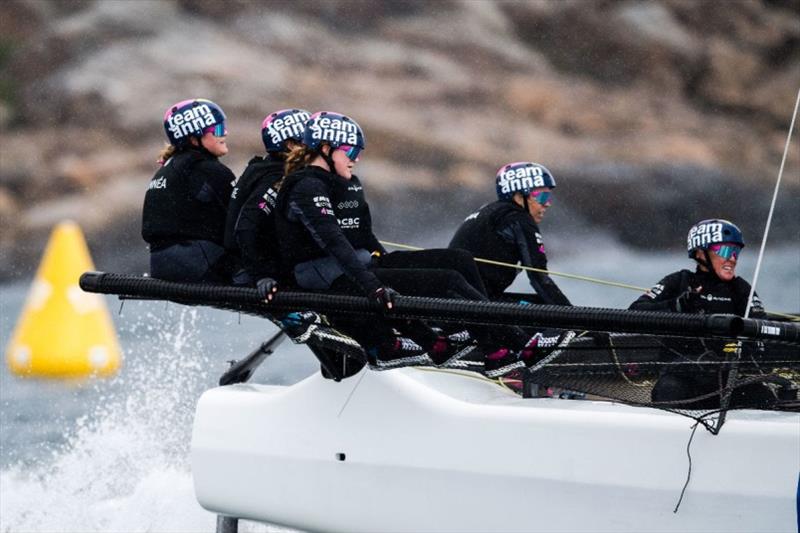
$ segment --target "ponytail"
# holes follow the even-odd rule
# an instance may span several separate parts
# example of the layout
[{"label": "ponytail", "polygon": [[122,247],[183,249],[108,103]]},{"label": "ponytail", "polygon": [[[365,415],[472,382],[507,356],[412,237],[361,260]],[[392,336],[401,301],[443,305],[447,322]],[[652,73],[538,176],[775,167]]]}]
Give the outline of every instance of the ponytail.
[{"label": "ponytail", "polygon": [[177,149],[174,145],[168,143],[161,151],[157,163],[162,166],[176,153]]},{"label": "ponytail", "polygon": [[319,156],[319,152],[304,145],[299,145],[291,150],[286,157],[286,162],[284,168],[284,175],[287,176],[297,171],[310,165],[310,164],[315,158]]}]

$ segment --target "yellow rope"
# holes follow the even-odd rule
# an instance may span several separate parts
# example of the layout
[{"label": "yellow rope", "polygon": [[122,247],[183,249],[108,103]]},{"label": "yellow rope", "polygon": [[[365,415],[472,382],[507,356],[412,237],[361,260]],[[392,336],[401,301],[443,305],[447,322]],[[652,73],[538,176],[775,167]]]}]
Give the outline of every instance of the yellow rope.
[{"label": "yellow rope", "polygon": [[[596,278],[541,269],[491,260],[480,258],[475,258],[476,262],[536,272],[562,277],[586,281],[598,284],[619,287],[634,290],[641,292],[646,292],[648,288],[622,283],[603,280]],[[379,241],[383,244],[392,247],[416,251],[423,250],[423,248],[407,245],[385,241]]]},{"label": "yellow rope", "polygon": [[[519,265],[479,258],[473,258],[476,262],[542,273],[562,277],[590,282],[602,285],[618,287],[643,292],[649,291],[648,288],[622,283],[609,281],[591,277],[552,271]],[[397,248],[415,251],[423,250],[424,248],[381,240],[380,242],[384,245]],[[800,321],[800,316],[781,312],[770,311],[768,313],[795,321]]]}]

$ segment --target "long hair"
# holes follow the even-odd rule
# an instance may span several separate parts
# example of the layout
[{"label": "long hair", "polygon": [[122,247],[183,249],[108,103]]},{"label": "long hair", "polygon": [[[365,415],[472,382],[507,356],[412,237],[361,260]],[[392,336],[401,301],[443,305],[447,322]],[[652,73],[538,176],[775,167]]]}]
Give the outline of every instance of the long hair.
[{"label": "long hair", "polygon": [[284,176],[287,176],[305,167],[309,166],[316,157],[320,155],[319,151],[308,147],[304,145],[299,145],[291,150],[286,157],[286,162],[284,168]]},{"label": "long hair", "polygon": [[157,163],[162,166],[176,153],[177,149],[174,145],[170,144],[166,144],[159,154],[159,158],[157,159]]}]

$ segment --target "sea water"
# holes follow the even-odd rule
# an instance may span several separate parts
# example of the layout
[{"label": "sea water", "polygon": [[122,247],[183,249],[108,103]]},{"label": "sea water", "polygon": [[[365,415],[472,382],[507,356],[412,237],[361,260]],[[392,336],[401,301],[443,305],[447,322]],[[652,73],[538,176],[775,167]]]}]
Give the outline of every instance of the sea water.
[{"label": "sea water", "polygon": [[[230,360],[243,357],[277,330],[269,321],[235,313],[156,302],[127,301],[122,308],[115,298],[107,297],[125,355],[121,372],[112,379],[63,382],[24,380],[11,376],[4,365],[0,371],[0,532],[39,531],[214,531],[216,517],[197,505],[193,490],[189,449],[194,408],[203,391],[214,386]],[[590,249],[555,251],[550,269],[647,287],[672,271],[691,266],[684,254],[646,254],[593,242]],[[800,310],[800,249],[791,246],[766,254],[757,289],[769,310],[793,312]],[[253,381],[276,384],[293,384],[319,368],[308,349],[285,342],[254,376]],[[639,295],[637,291],[554,277],[575,305],[624,308]],[[26,294],[27,282],[0,286],[0,339],[6,347]],[[755,254],[744,255],[736,272],[748,280],[753,278]],[[242,521],[239,531],[287,531],[279,527]],[[512,289],[521,292],[529,290],[525,276],[520,275]]]}]

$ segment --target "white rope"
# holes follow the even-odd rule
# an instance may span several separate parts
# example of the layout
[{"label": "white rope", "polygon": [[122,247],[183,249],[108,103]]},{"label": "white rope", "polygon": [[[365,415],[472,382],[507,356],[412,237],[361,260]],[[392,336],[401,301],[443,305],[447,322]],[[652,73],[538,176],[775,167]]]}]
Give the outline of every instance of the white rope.
[{"label": "white rope", "polygon": [[787,156],[791,138],[800,101],[800,89],[798,93],[792,117],[785,147],[774,192],[758,257],[750,293],[748,299],[746,308],[744,318],[749,318],[750,312],[761,265],[776,202]]}]

